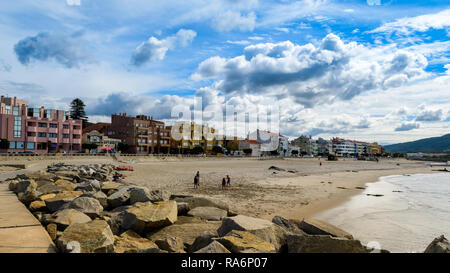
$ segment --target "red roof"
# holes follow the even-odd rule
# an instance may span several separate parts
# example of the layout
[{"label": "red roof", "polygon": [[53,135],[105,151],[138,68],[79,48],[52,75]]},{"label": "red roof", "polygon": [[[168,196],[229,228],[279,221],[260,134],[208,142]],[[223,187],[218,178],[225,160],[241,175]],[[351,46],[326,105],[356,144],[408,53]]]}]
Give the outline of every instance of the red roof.
[{"label": "red roof", "polygon": [[247,139],[246,141],[250,144],[261,144],[259,142],[255,140]]}]

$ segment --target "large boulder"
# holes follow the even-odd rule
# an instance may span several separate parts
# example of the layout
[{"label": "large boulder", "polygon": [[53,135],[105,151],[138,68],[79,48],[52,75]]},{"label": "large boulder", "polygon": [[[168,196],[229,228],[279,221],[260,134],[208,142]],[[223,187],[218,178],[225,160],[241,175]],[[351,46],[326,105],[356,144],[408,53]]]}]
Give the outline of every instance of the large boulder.
[{"label": "large boulder", "polygon": [[189,205],[188,203],[184,202],[177,202],[177,204],[178,216],[182,216],[187,215],[188,211],[190,210]]},{"label": "large boulder", "polygon": [[43,194],[58,193],[63,191],[64,190],[63,187],[62,187],[58,185],[54,185],[56,184],[50,182],[43,184],[36,189],[41,192]]},{"label": "large boulder", "polygon": [[272,253],[276,251],[276,249],[274,245],[249,232],[237,230],[233,230],[227,234],[227,235],[217,239],[215,239],[233,253]]},{"label": "large boulder", "polygon": [[188,203],[190,209],[193,209],[197,207],[215,207],[224,210],[228,212],[229,208],[227,204],[221,201],[215,200],[209,198],[201,197],[196,197],[189,196],[185,197],[174,197],[173,200],[180,202]]},{"label": "large boulder", "polygon": [[48,209],[52,212],[54,212],[60,210],[65,205],[71,202],[82,194],[82,192],[76,191],[72,192],[64,192],[56,194],[56,196],[52,198],[46,199],[45,202]]},{"label": "large boulder", "polygon": [[168,237],[178,237],[182,239],[185,245],[190,246],[193,244],[197,237],[201,236],[204,232],[208,232],[212,233],[216,237],[218,237],[216,231],[220,225],[220,222],[215,221],[209,222],[204,221],[204,222],[177,224],[167,226],[161,229],[148,234],[147,238],[153,241],[159,240],[163,240]]},{"label": "large boulder", "polygon": [[217,234],[215,234],[207,231],[202,234],[203,235],[198,236],[192,244],[188,248],[188,252],[190,253],[195,252],[207,246],[213,242],[213,238],[217,237]]},{"label": "large boulder", "polygon": [[227,211],[214,207],[194,207],[196,208],[190,210],[188,213],[189,216],[195,217],[207,220],[219,221],[223,219],[223,218],[227,216]]},{"label": "large boulder", "polygon": [[177,206],[175,201],[167,201],[163,202],[158,202],[154,204],[150,202],[142,203],[138,203],[134,206],[128,209],[124,212],[122,228],[126,230],[131,229],[135,231],[140,234],[144,234],[149,231],[153,229],[162,227],[173,224],[177,221]]},{"label": "large boulder", "polygon": [[353,236],[350,234],[337,227],[325,222],[315,219],[312,218],[308,219],[304,219],[300,222],[299,227],[306,233],[312,235],[329,235],[333,237],[340,237],[344,238],[353,239]]},{"label": "large boulder", "polygon": [[103,207],[97,199],[90,197],[80,197],[76,198],[71,202],[64,206],[64,208],[69,208],[77,210],[87,215],[93,219],[99,216],[103,210]]},{"label": "large boulder", "polygon": [[443,236],[445,235],[441,235],[441,236],[436,238],[429,244],[424,252],[425,253],[450,253],[450,244],[448,240]]},{"label": "large boulder", "polygon": [[223,245],[216,241],[212,241],[211,243],[204,247],[194,252],[195,253],[231,253],[228,249],[223,246]]},{"label": "large boulder", "polygon": [[143,238],[132,230],[128,230],[119,236],[114,236],[115,240],[114,245],[115,253],[136,252],[142,252],[151,249],[158,249],[158,246],[153,242],[147,239]]},{"label": "large boulder", "polygon": [[101,186],[101,190],[105,193],[107,193],[111,191],[117,190],[122,187],[123,187],[123,185],[119,183],[115,182],[104,182]]},{"label": "large boulder", "polygon": [[220,237],[227,235],[230,232],[234,230],[242,231],[246,231],[251,233],[268,242],[274,245],[277,251],[278,251],[285,245],[286,241],[286,231],[277,225],[267,220],[263,219],[250,217],[242,215],[231,217],[227,217],[223,218],[221,227],[217,231]]},{"label": "large boulder", "polygon": [[114,208],[122,206],[129,204],[130,194],[129,190],[131,189],[128,187],[122,187],[114,193],[107,197],[108,205],[112,208]]},{"label": "large boulder", "polygon": [[62,188],[63,191],[74,191],[77,186],[77,185],[67,180],[63,179],[59,179],[55,181],[54,184]]},{"label": "large boulder", "polygon": [[97,199],[100,203],[104,209],[108,207],[107,195],[101,191],[96,191],[98,192],[87,192],[80,196],[83,197],[89,197]]},{"label": "large boulder", "polygon": [[20,192],[17,196],[20,201],[25,204],[28,205],[32,202],[39,199],[39,197],[41,194],[39,191],[35,190],[29,190],[31,191]]},{"label": "large boulder", "polygon": [[60,230],[63,230],[72,224],[79,223],[87,223],[91,221],[91,218],[85,214],[81,212],[74,209],[65,209],[56,212],[51,215],[52,216],[48,218],[47,217],[46,222],[56,224]]},{"label": "large boulder", "polygon": [[29,210],[32,212],[41,211],[45,211],[47,209],[46,206],[45,202],[40,200],[35,200],[37,201],[33,201],[29,206]]},{"label": "large boulder", "polygon": [[31,180],[23,180],[16,183],[14,187],[14,192],[17,194],[25,192],[30,192],[37,189],[37,184],[34,180],[30,179]]},{"label": "large boulder", "polygon": [[333,237],[329,235],[287,235],[287,245],[289,253],[368,253],[370,252],[367,248],[362,245],[360,241],[344,238],[339,238]]},{"label": "large boulder", "polygon": [[273,223],[281,227],[288,232],[295,234],[302,234],[304,235],[307,234],[300,229],[298,227],[295,223],[287,219],[280,216],[274,216],[272,220]]},{"label": "large boulder", "polygon": [[75,190],[80,190],[86,192],[94,192],[99,191],[101,190],[101,186],[99,181],[95,180],[91,180],[86,182],[85,182],[80,185],[77,186]]},{"label": "large boulder", "polygon": [[57,245],[62,252],[71,252],[74,244],[79,244],[81,253],[110,253],[114,252],[114,236],[110,229],[109,225],[104,220],[95,220],[88,223],[78,223],[70,225],[57,240]]},{"label": "large boulder", "polygon": [[155,242],[157,246],[161,249],[169,252],[170,253],[185,253],[183,239],[179,237],[165,237],[167,238],[156,240]]},{"label": "large boulder", "polygon": [[159,190],[154,190],[150,191],[148,188],[144,187],[134,187],[130,189],[130,204],[133,204],[139,202],[158,202],[165,201],[169,200],[170,195],[167,192]]}]

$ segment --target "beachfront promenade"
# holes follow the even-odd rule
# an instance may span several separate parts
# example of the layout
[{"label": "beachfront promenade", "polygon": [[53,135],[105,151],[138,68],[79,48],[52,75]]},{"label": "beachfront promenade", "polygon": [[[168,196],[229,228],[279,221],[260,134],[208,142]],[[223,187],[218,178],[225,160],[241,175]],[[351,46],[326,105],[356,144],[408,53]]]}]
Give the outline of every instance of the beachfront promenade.
[{"label": "beachfront promenade", "polygon": [[[53,242],[44,228],[40,223],[18,199],[16,195],[8,189],[8,183],[0,183],[0,253],[50,253],[55,252],[55,248]],[[0,182],[21,173],[25,173],[27,171],[24,170],[0,175]]]}]

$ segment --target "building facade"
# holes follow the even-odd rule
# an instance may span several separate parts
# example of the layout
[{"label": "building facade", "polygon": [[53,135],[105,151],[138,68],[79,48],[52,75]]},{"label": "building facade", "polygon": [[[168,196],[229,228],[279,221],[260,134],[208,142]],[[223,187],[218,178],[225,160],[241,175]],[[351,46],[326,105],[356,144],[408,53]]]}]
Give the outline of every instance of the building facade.
[{"label": "building facade", "polygon": [[121,140],[128,145],[129,149],[125,152],[140,154],[150,154],[169,153],[170,143],[171,139],[170,130],[165,127],[165,123],[161,121],[153,120],[154,118],[143,115],[139,115],[135,117],[127,116],[125,112],[120,114],[113,114],[111,118],[111,125],[107,133],[108,137]]},{"label": "building facade", "polygon": [[5,139],[9,141],[9,147],[0,151],[4,153],[31,152],[40,154],[64,152],[67,153],[77,153],[81,151],[82,135],[82,120],[71,120],[69,111],[40,108],[33,108],[29,107],[28,102],[15,98],[17,97],[12,98],[1,96],[0,105],[0,138]]}]

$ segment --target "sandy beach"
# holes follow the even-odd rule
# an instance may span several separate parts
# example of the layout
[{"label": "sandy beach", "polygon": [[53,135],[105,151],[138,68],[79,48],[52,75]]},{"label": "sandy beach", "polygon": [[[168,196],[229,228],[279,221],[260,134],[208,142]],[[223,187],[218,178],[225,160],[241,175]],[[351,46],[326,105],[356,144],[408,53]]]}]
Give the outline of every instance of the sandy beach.
[{"label": "sandy beach", "polygon": [[[90,157],[88,158],[72,158],[66,161],[72,164],[103,163],[113,163],[119,165],[131,165],[135,168],[133,172],[125,172],[127,182],[148,187],[152,189],[162,189],[178,195],[186,195],[205,196],[226,202],[234,212],[241,214],[269,219],[276,215],[294,219],[312,216],[323,211],[339,205],[346,201],[351,197],[362,192],[366,183],[377,181],[382,176],[403,174],[430,173],[433,169],[423,162],[402,160],[380,160],[380,162],[359,161],[351,159],[341,159],[337,161],[330,161],[322,160],[322,167],[317,158],[307,159],[294,158],[278,159],[238,158],[186,158],[168,157],[164,158],[142,157],[123,157],[121,163],[109,157]],[[63,160],[59,159],[22,160],[16,159],[14,163],[25,163],[30,170],[44,169],[46,165]],[[231,178],[231,186],[225,190],[221,190],[221,178],[229,174]],[[196,171],[200,171],[201,177],[199,189],[193,189],[193,178]],[[284,171],[268,170],[272,166],[284,169]],[[1,164],[9,163],[2,160]]]}]

